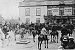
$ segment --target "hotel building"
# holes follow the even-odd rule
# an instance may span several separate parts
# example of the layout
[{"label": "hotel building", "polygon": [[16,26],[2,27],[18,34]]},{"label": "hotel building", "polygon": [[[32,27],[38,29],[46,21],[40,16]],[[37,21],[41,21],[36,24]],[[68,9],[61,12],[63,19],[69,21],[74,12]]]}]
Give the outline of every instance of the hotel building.
[{"label": "hotel building", "polygon": [[40,23],[38,22],[42,23],[47,22],[45,23],[50,22],[54,22],[55,20],[55,23],[59,23],[63,21],[64,23],[65,21],[65,23],[69,21],[73,21],[73,23],[75,19],[74,15],[75,17],[75,8],[74,4],[75,6],[75,1],[73,0],[25,0],[19,3],[19,11],[20,21],[22,21],[24,23],[32,23],[30,22],[35,23]]}]

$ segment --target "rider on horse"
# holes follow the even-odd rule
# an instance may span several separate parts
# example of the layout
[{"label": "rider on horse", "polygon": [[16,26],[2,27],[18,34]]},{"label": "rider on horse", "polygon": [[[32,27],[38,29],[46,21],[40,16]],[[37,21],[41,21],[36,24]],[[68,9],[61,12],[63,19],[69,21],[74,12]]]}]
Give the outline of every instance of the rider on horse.
[{"label": "rider on horse", "polygon": [[40,44],[40,50],[41,48],[42,41],[46,42],[45,43],[45,49],[46,47],[46,43],[47,45],[47,49],[48,47],[48,41],[47,32],[45,28],[46,27],[43,27],[40,34],[39,33],[38,40],[38,49]]}]

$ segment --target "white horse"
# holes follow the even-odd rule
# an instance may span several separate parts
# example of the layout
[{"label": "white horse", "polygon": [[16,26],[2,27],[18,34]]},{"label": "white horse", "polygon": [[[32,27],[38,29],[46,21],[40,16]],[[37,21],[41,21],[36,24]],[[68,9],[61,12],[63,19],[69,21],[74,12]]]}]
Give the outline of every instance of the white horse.
[{"label": "white horse", "polygon": [[11,31],[7,32],[8,34],[7,38],[9,42],[8,41],[8,45],[15,45],[15,33],[12,29]]}]

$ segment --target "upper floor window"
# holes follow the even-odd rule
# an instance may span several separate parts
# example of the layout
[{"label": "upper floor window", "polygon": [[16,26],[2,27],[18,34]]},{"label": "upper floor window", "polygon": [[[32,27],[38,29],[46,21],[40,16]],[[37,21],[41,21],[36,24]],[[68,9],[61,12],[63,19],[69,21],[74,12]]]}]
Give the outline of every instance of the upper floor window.
[{"label": "upper floor window", "polygon": [[36,8],[36,16],[41,16],[41,9],[40,8]]},{"label": "upper floor window", "polygon": [[26,16],[30,16],[30,8],[26,8],[25,10],[25,14]]}]

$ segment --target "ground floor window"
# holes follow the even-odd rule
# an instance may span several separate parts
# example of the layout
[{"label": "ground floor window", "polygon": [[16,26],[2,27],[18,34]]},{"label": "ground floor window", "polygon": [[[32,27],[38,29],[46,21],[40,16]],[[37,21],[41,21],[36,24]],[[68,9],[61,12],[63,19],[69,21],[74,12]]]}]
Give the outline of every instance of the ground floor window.
[{"label": "ground floor window", "polygon": [[26,18],[26,24],[29,24],[30,22],[30,18]]},{"label": "ground floor window", "polygon": [[36,18],[36,23],[40,23],[40,18]]}]

